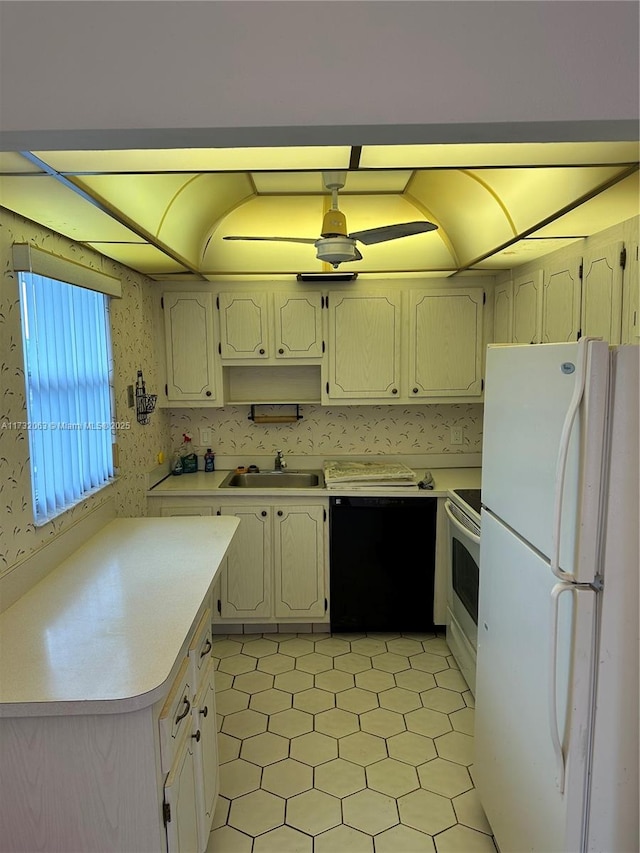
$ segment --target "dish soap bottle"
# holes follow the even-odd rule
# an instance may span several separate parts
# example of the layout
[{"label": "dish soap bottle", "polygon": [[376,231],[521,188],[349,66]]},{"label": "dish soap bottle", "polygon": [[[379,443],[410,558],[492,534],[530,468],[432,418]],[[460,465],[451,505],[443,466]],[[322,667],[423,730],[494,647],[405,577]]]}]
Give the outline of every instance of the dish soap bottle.
[{"label": "dish soap bottle", "polygon": [[213,472],[215,469],[215,455],[209,447],[204,455],[204,472]]}]

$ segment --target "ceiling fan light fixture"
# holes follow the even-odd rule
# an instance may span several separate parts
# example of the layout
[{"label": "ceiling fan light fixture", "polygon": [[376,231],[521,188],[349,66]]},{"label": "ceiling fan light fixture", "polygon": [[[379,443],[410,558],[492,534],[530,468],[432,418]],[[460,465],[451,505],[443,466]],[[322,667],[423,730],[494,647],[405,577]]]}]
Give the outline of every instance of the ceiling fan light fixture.
[{"label": "ceiling fan light fixture", "polygon": [[322,261],[329,263],[336,269],[339,264],[344,262],[358,260],[362,257],[356,246],[355,239],[338,236],[332,237],[321,238],[315,242],[317,253],[317,258]]}]

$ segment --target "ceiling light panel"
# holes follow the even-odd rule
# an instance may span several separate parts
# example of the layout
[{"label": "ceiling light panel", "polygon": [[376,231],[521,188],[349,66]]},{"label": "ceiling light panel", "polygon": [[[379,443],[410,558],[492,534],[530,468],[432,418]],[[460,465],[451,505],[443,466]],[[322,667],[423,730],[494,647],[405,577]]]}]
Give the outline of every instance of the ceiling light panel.
[{"label": "ceiling light panel", "polygon": [[[329,194],[323,184],[322,171],[318,172],[252,172],[251,177],[258,193],[265,194],[307,193]],[[341,195],[349,193],[403,193],[413,173],[409,170],[380,170],[378,171],[348,171],[344,188],[340,191]]]},{"label": "ceiling light panel", "polygon": [[580,206],[535,232],[534,236],[539,237],[571,235],[589,236],[640,214],[640,176],[637,172],[609,188]]},{"label": "ceiling light panel", "polygon": [[536,260],[548,254],[578,241],[574,238],[563,238],[561,239],[523,239],[511,245],[487,259],[474,265],[473,269],[497,270],[514,268],[528,262]]},{"label": "ceiling light panel", "polygon": [[95,241],[87,244],[92,248],[104,255],[135,270],[147,275],[186,272],[186,270],[160,250],[148,244],[128,244],[104,243]]},{"label": "ceiling light panel", "polygon": [[540,143],[502,143],[478,144],[363,146],[360,159],[360,168],[432,168],[453,167],[468,168],[488,166],[498,167],[507,166],[571,165],[639,162],[640,148],[637,140],[626,142]]},{"label": "ceiling light panel", "polygon": [[495,170],[489,169],[472,173],[476,179],[483,182],[500,200],[508,211],[518,234],[523,232],[560,210],[570,205],[577,199],[595,190],[606,182],[621,172],[620,167],[577,168],[499,169]]},{"label": "ceiling light panel", "polygon": [[2,205],[27,218],[79,242],[88,242],[94,240],[120,242],[140,242],[141,238],[132,231],[52,177],[39,176],[27,177],[6,177],[0,177],[0,197]]},{"label": "ceiling light panel", "polygon": [[427,210],[431,211],[437,224],[442,227],[455,250],[459,263],[463,265],[512,239],[516,234],[509,213],[491,191],[471,174],[456,170],[417,171],[410,184],[409,193]]},{"label": "ceiling light panel", "polygon": [[351,150],[349,146],[310,146],[304,147],[180,149],[107,150],[93,151],[48,151],[34,152],[37,156],[57,171],[65,173],[90,172],[97,173],[138,172],[142,173],[176,171],[192,172],[209,171],[246,171],[268,169],[290,170],[307,169],[348,169]]},{"label": "ceiling light panel", "polygon": [[157,239],[195,266],[199,266],[204,246],[213,228],[229,211],[253,195],[253,187],[245,173],[205,173],[198,174],[84,176],[76,179],[91,192],[96,193],[116,211],[137,222],[150,236],[150,240]]},{"label": "ceiling light panel", "polygon": [[44,174],[40,168],[18,152],[0,152],[0,173],[12,174],[27,173],[39,173]]}]

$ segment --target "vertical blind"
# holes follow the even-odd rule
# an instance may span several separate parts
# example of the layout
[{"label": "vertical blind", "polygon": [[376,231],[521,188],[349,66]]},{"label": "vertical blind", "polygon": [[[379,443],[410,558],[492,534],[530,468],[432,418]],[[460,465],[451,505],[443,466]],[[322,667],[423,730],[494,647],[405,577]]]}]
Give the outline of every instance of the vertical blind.
[{"label": "vertical blind", "polygon": [[27,408],[34,518],[36,525],[43,524],[109,482],[114,473],[112,448],[113,436],[110,339],[108,297],[100,293],[33,273],[19,272],[19,281],[26,378]]}]

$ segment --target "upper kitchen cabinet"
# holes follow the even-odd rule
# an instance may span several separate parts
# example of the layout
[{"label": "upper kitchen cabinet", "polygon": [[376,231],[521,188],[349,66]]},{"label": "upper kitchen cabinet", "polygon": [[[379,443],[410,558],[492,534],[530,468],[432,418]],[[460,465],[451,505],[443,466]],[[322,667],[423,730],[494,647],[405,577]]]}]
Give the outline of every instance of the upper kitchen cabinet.
[{"label": "upper kitchen cabinet", "polygon": [[322,298],[319,292],[311,291],[303,294],[283,292],[223,292],[217,296],[220,315],[221,340],[219,352],[224,361],[234,362],[241,360],[275,361],[285,359],[320,359],[322,355]]},{"label": "upper kitchen cabinet", "polygon": [[623,290],[623,329],[622,344],[640,344],[640,264],[638,239],[627,248],[627,265],[625,271],[625,280],[626,286]]},{"label": "upper kitchen cabinet", "polygon": [[165,292],[162,298],[162,305],[164,317],[167,380],[165,388],[166,395],[164,403],[197,407],[222,405],[222,385],[220,368],[215,349],[213,296],[206,292]]},{"label": "upper kitchen cabinet", "polygon": [[400,397],[401,295],[383,292],[371,293],[333,291],[328,296],[329,323],[328,344],[328,381],[325,387],[327,401],[388,401]]},{"label": "upper kitchen cabinet", "polygon": [[542,284],[542,272],[538,270],[532,273],[516,277],[513,284],[513,305],[512,342],[519,344],[539,343],[541,334]]},{"label": "upper kitchen cabinet", "polygon": [[408,345],[409,367],[409,398],[442,398],[479,396],[482,391],[482,356],[484,291],[480,288],[458,288],[445,290],[429,290],[411,291],[409,298],[409,338]]},{"label": "upper kitchen cabinet", "polygon": [[309,292],[302,294],[273,293],[274,334],[274,352],[276,359],[321,358],[323,351],[322,328],[322,297],[320,292]]},{"label": "upper kitchen cabinet", "polygon": [[541,343],[574,341],[578,339],[580,326],[581,291],[580,258],[574,257],[565,262],[553,263],[543,269]]},{"label": "upper kitchen cabinet", "polygon": [[582,336],[599,337],[614,345],[620,344],[622,327],[622,292],[623,272],[625,261],[624,244],[620,241],[598,249],[585,252],[583,259],[582,300],[581,320]]},{"label": "upper kitchen cabinet", "polygon": [[238,293],[222,292],[216,297],[220,314],[220,355],[225,359],[268,359],[270,355],[269,327],[267,312],[267,292],[259,293]]},{"label": "upper kitchen cabinet", "polygon": [[513,281],[506,281],[496,285],[494,291],[494,329],[493,342],[498,343],[509,343],[512,341],[513,311]]},{"label": "upper kitchen cabinet", "polygon": [[[512,307],[509,311],[508,284],[496,285],[494,307],[494,342],[532,343],[567,342],[586,336],[602,338],[612,344],[640,344],[640,290],[638,264],[638,216],[597,235],[576,242],[514,272]],[[512,322],[512,334],[508,334],[508,323]]]}]

